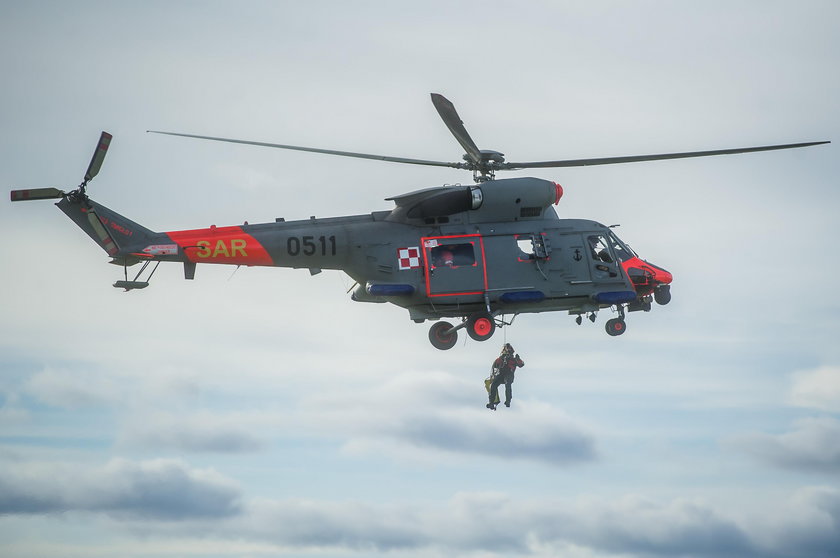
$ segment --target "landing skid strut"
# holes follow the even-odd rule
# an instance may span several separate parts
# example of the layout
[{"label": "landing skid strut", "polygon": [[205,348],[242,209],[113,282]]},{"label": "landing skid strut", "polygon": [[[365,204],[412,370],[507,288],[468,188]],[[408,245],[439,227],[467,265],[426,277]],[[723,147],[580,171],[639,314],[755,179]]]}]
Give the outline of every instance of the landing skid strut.
[{"label": "landing skid strut", "polygon": [[139,281],[140,277],[152,262],[148,261],[144,262],[141,268],[132,281],[128,281],[127,266],[123,266],[124,268],[125,280],[119,280],[114,283],[112,287],[119,288],[123,288],[127,292],[136,289],[142,289],[147,287],[151,278],[155,272],[161,261],[157,261],[145,281]]}]

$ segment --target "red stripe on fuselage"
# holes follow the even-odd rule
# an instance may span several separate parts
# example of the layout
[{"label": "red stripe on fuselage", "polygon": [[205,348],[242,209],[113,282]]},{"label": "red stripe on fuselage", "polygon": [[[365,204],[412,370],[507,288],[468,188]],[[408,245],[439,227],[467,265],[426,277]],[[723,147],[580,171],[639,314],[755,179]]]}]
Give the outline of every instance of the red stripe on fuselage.
[{"label": "red stripe on fuselage", "polygon": [[245,265],[258,265],[269,266],[274,264],[273,260],[263,246],[252,236],[244,232],[242,228],[237,226],[228,227],[212,227],[208,229],[191,230],[170,232],[166,233],[179,247],[191,262]]}]

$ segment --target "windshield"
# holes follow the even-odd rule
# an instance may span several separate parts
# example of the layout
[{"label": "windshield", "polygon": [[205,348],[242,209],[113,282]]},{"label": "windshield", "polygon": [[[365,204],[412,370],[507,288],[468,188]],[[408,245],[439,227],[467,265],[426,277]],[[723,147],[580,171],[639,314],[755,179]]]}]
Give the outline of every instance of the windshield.
[{"label": "windshield", "polygon": [[619,260],[623,262],[633,258],[638,257],[632,249],[621,241],[615,234],[614,232],[610,231],[609,236],[609,240],[614,253]]}]

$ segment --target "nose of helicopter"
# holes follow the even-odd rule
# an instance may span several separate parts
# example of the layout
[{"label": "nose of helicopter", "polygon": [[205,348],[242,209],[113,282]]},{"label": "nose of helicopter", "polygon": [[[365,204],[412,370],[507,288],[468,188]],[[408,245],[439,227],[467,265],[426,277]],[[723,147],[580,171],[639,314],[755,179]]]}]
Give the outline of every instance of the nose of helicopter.
[{"label": "nose of helicopter", "polygon": [[657,266],[648,262],[644,261],[644,263],[653,273],[653,278],[656,283],[661,284],[670,284],[673,280],[673,275],[668,271],[663,268]]},{"label": "nose of helicopter", "polygon": [[624,269],[632,283],[637,293],[641,297],[646,296],[658,291],[664,294],[668,289],[673,280],[673,275],[665,269],[637,257],[633,257],[623,262]]}]

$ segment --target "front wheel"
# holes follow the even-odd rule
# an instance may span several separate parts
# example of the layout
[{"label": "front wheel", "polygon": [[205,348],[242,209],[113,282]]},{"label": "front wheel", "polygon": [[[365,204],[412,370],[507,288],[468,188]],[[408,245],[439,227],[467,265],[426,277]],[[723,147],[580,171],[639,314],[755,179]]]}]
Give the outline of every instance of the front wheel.
[{"label": "front wheel", "polygon": [[654,298],[656,302],[660,305],[664,305],[668,304],[671,300],[670,285],[661,285],[655,289],[654,294]]},{"label": "front wheel", "polygon": [[444,321],[440,321],[433,324],[429,331],[429,340],[434,347],[440,350],[448,350],[456,345],[458,337],[457,331],[451,331],[453,326],[448,322]]},{"label": "front wheel", "polygon": [[467,331],[469,336],[476,341],[485,341],[492,337],[496,327],[494,319],[488,313],[478,313],[470,316],[467,321]]},{"label": "front wheel", "polygon": [[623,334],[626,330],[626,323],[623,319],[619,318],[614,318],[607,321],[605,325],[605,329],[607,333],[611,336],[618,336]]}]

